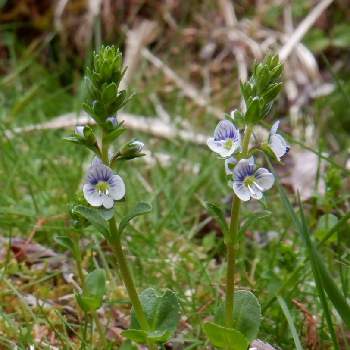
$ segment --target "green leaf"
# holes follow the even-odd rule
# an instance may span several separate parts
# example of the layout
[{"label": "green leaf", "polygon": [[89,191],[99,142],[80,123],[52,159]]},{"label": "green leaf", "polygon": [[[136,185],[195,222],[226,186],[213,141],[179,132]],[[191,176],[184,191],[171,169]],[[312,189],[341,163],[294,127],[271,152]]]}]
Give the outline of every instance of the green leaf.
[{"label": "green leaf", "polygon": [[119,234],[122,234],[128,223],[134,218],[138,216],[143,215],[148,213],[152,210],[152,206],[149,204],[144,202],[140,202],[132,209],[130,213],[129,213],[124,217],[122,219],[119,226],[119,231],[118,229]]},{"label": "green leaf", "polygon": [[146,344],[148,340],[147,336],[147,332],[143,330],[137,329],[130,329],[123,331],[122,334],[125,337],[137,343],[142,344]]},{"label": "green leaf", "polygon": [[66,236],[56,236],[55,239],[56,242],[65,248],[71,251],[74,247],[74,243],[72,239],[70,237]]},{"label": "green leaf", "polygon": [[350,25],[345,23],[343,23],[335,26],[331,33],[332,40],[332,44],[337,47],[342,48],[348,48],[350,45]]},{"label": "green leaf", "polygon": [[[233,327],[240,332],[250,341],[254,340],[257,336],[259,331],[261,320],[261,307],[259,302],[253,293],[249,291],[243,290],[239,290],[234,293],[234,322]],[[224,325],[224,304],[220,304],[216,313],[215,322],[221,325]]]},{"label": "green leaf", "polygon": [[212,344],[220,348],[224,348],[228,350],[247,350],[249,342],[242,333],[235,329],[227,328],[214,323],[205,323],[203,326],[203,330]]},{"label": "green leaf", "polygon": [[76,296],[79,303],[82,308],[86,312],[92,312],[96,310],[101,306],[104,296],[106,292],[106,277],[104,269],[96,269],[88,274],[86,277],[82,293]]},{"label": "green leaf", "polygon": [[330,44],[330,40],[324,32],[318,28],[313,28],[305,35],[304,40],[305,44],[313,51],[318,53],[326,49]]},{"label": "green leaf", "polygon": [[269,88],[262,94],[263,100],[264,98],[265,103],[268,103],[274,100],[280,92],[282,88],[283,85],[280,81],[279,83],[275,83],[271,84]]},{"label": "green leaf", "polygon": [[112,82],[103,89],[102,96],[102,102],[106,104],[111,103],[117,96],[118,90],[117,85],[113,82]]},{"label": "green leaf", "polygon": [[[176,329],[180,318],[180,306],[176,294],[170,290],[167,290],[161,293],[152,288],[148,288],[140,294],[140,300],[147,319],[151,328],[149,332],[147,332],[147,338],[153,342],[161,342],[163,343],[169,340]],[[140,330],[141,328],[137,320],[134,310],[132,310],[130,331],[135,330]],[[141,333],[137,333],[139,337]]]},{"label": "green leaf", "polygon": [[122,127],[118,127],[108,133],[107,134],[105,137],[105,139],[107,142],[111,142],[115,140],[118,137],[124,132],[126,131],[126,129]]},{"label": "green leaf", "polygon": [[78,214],[82,216],[89,221],[92,226],[93,226],[101,233],[106,237],[109,237],[109,232],[106,221],[103,216],[98,210],[81,205],[77,205],[72,209],[72,213],[74,214]]},{"label": "green leaf", "polygon": [[226,221],[224,212],[223,211],[220,207],[213,203],[207,202],[206,205],[206,207],[210,215],[211,215],[216,219],[220,226],[224,234],[225,235],[228,231],[228,226]]},{"label": "green leaf", "polygon": [[105,271],[102,269],[96,269],[88,274],[86,277],[84,285],[83,292],[84,293],[88,295],[95,296],[102,298],[104,295],[106,291],[106,278]]},{"label": "green leaf", "polygon": [[259,120],[260,116],[260,104],[259,99],[258,97],[254,97],[249,104],[248,107],[245,117],[248,123],[252,124],[257,122]]},{"label": "green leaf", "polygon": [[76,259],[80,258],[79,246],[78,246],[77,242],[73,241],[70,237],[66,236],[56,236],[55,239],[55,241],[63,247],[72,252],[73,255],[75,259]]},{"label": "green leaf", "polygon": [[130,340],[128,340],[124,342],[123,343],[120,348],[119,350],[138,350],[138,348],[133,344],[132,344]]}]

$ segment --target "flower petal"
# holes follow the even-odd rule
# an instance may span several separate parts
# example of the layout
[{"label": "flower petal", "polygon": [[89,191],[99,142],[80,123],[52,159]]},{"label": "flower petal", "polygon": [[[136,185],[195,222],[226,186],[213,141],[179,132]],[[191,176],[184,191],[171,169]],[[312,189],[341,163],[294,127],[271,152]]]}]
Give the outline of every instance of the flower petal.
[{"label": "flower petal", "polygon": [[107,209],[111,209],[113,207],[114,203],[113,199],[109,196],[104,194],[100,197],[102,197],[102,202],[103,206]]},{"label": "flower petal", "polygon": [[288,145],[282,136],[278,134],[274,134],[270,136],[270,139],[269,144],[271,149],[274,153],[277,159],[280,160],[280,158],[287,154],[289,150],[289,146]]},{"label": "flower petal", "polygon": [[243,201],[248,201],[250,198],[251,197],[250,192],[246,186],[240,181],[234,181],[232,186],[234,191],[234,192],[239,199]]},{"label": "flower petal", "polygon": [[251,159],[241,159],[235,167],[234,170],[234,176],[236,181],[244,181],[244,180],[247,176],[251,176],[254,174],[255,170],[255,165],[256,164],[252,163]]},{"label": "flower petal", "polygon": [[280,121],[278,119],[272,126],[270,131],[270,135],[272,135],[276,134],[279,126]]},{"label": "flower petal", "polygon": [[232,143],[230,147],[230,148],[225,147],[225,142],[227,141],[217,141],[216,142],[214,138],[208,138],[207,143],[208,147],[214,152],[218,154],[223,158],[225,158],[229,157],[240,147],[240,143],[235,143],[232,139]]},{"label": "flower petal", "polygon": [[273,186],[275,180],[274,175],[264,168],[259,168],[255,173],[255,180],[257,184],[261,189],[263,191],[265,191],[269,189]]},{"label": "flower petal", "polygon": [[233,123],[225,119],[226,120],[221,120],[216,127],[214,133],[214,139],[217,141],[221,141],[229,139],[233,139],[236,142],[240,141],[239,140],[240,135],[239,130],[235,127]]},{"label": "flower petal", "polygon": [[125,195],[126,191],[125,188],[125,184],[122,178],[118,175],[113,175],[111,179],[109,181],[110,186],[109,191],[109,195],[112,199],[117,200],[118,200],[122,199]]},{"label": "flower petal", "polygon": [[250,186],[247,186],[249,191],[252,198],[259,200],[261,199],[263,195],[261,190],[259,190],[259,188],[255,185],[254,184]]},{"label": "flower petal", "polygon": [[208,146],[213,152],[218,153],[221,151],[222,146],[220,142],[214,140],[214,138],[208,138],[207,143]]},{"label": "flower petal", "polygon": [[91,206],[97,207],[101,206],[103,201],[102,196],[98,194],[94,186],[90,184],[84,184],[83,189],[83,191],[84,197]]}]

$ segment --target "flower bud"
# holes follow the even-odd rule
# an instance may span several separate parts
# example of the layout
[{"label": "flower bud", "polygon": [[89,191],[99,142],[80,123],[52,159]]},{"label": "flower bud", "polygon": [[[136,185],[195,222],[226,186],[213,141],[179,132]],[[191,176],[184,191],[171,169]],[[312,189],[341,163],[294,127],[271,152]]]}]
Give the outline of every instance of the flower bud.
[{"label": "flower bud", "polygon": [[144,144],[141,142],[137,140],[133,140],[129,142],[122,147],[119,153],[119,158],[126,159],[132,159],[144,155],[141,153],[144,147]]},{"label": "flower bud", "polygon": [[86,143],[90,145],[94,145],[97,143],[96,138],[94,134],[92,129],[88,126],[77,126],[75,129],[75,135],[79,138],[86,142]]}]

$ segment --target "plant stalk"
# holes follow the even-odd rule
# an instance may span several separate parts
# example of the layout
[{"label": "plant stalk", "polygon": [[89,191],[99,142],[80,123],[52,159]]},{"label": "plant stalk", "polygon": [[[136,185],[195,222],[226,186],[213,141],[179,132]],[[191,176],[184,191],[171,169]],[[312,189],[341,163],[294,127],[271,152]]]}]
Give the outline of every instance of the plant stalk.
[{"label": "plant stalk", "polygon": [[111,240],[115,254],[115,256],[119,266],[122,278],[126,288],[133,307],[138,321],[142,329],[147,331],[150,330],[150,327],[141,304],[140,300],[135,287],[134,282],[125,257],[122,246],[119,233],[118,232],[116,226],[115,218],[113,217],[109,222],[110,231],[112,239]]},{"label": "plant stalk", "polygon": [[[234,280],[235,271],[236,255],[237,245],[236,243],[239,230],[239,217],[240,211],[241,201],[235,194],[232,203],[231,214],[231,218],[228,236],[226,240],[227,256],[226,290],[225,307],[225,323],[226,327],[231,328],[233,327],[234,303],[234,298],[235,278]],[[247,157],[250,138],[252,134],[253,128],[252,126],[248,126],[245,131],[244,139],[243,140],[242,153],[243,157]]]},{"label": "plant stalk", "polygon": [[[141,303],[138,295],[136,289],[130,270],[128,266],[126,258],[124,254],[120,235],[117,228],[115,217],[113,217],[109,222],[110,233],[111,235],[110,243],[111,245],[120,270],[122,279],[126,288],[132,305],[136,315],[137,320],[143,330],[148,331],[151,329],[145,314]],[[105,136],[103,132],[102,136],[101,149],[101,154],[103,163],[109,166],[108,149],[108,143],[104,142]],[[154,344],[148,343],[149,350],[156,350],[157,346]]]}]

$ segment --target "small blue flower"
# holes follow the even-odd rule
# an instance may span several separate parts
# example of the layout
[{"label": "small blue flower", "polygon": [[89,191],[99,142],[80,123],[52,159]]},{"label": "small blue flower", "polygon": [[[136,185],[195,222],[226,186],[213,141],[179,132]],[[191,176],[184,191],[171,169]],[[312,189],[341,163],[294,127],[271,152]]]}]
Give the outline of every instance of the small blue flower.
[{"label": "small blue flower", "polygon": [[233,123],[227,120],[221,120],[218,124],[214,132],[214,137],[212,137],[207,140],[207,144],[210,149],[224,158],[230,157],[232,154],[241,148],[241,139],[239,131],[234,125]]},{"label": "small blue flower", "polygon": [[86,182],[83,187],[84,196],[87,201],[91,206],[98,207],[102,206],[108,209],[112,208],[114,204],[114,201],[122,199],[125,195],[125,185],[123,179],[118,175],[113,174],[113,171],[107,166],[102,163],[100,159],[95,159],[92,164],[87,173]]},{"label": "small blue flower", "polygon": [[274,182],[274,175],[264,168],[260,168],[256,170],[256,166],[252,157],[249,159],[243,159],[238,162],[233,171],[234,177],[232,184],[233,189],[236,195],[243,201],[247,201],[251,198],[257,199],[261,199],[264,194],[261,193],[271,188]]},{"label": "small blue flower", "polygon": [[116,127],[118,125],[118,121],[116,116],[111,116],[107,118],[106,121],[110,123],[113,127]]},{"label": "small blue flower", "polygon": [[279,121],[276,121],[273,125],[271,129],[268,142],[269,142],[269,146],[275,155],[278,161],[289,152],[290,148],[286,141],[284,139],[280,134],[277,134],[278,127],[279,125]]}]

